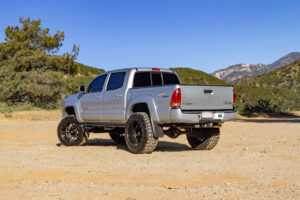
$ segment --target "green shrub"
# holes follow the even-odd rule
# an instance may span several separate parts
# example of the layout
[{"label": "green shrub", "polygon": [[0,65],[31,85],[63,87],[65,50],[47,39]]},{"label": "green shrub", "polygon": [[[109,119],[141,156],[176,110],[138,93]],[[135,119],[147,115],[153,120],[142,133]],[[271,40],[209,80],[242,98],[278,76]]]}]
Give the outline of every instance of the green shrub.
[{"label": "green shrub", "polygon": [[[65,67],[63,57],[48,55],[42,52],[25,49],[22,49],[15,54],[15,56],[0,60],[0,102],[4,102],[10,106],[18,106],[22,104],[31,104],[36,107],[47,109],[53,109],[59,107],[63,98],[67,95],[73,94],[78,92],[78,85],[87,85],[96,75],[89,71],[89,67],[75,63],[80,71],[80,66],[84,68],[86,75],[78,74],[80,75],[75,75],[69,74]],[[104,72],[100,70],[96,72]]]},{"label": "green shrub", "polygon": [[241,113],[247,114],[254,112],[263,113],[280,112],[284,112],[290,110],[295,110],[300,109],[300,96],[297,94],[287,89],[283,88],[275,88],[261,87],[249,85],[242,86],[234,86],[237,94],[237,105]]},{"label": "green shrub", "polygon": [[244,112],[247,113],[269,113],[281,111],[280,109],[280,105],[279,105],[272,103],[268,98],[267,100],[263,99],[259,99],[256,104],[251,105],[251,104],[246,103],[244,106]]},{"label": "green shrub", "polygon": [[62,56],[51,55],[52,52],[57,52],[62,45],[65,33],[58,31],[52,36],[48,28],[41,28],[41,19],[35,20],[20,18],[20,22],[21,26],[8,26],[5,30],[5,42],[0,44],[0,96],[1,110],[11,110],[20,108],[25,109],[37,108],[50,109],[61,107],[62,100],[65,96],[78,92],[78,86],[87,84],[98,74],[102,73],[104,70],[97,69],[75,62],[76,58],[79,53],[79,46],[74,45],[71,53],[66,53]]}]

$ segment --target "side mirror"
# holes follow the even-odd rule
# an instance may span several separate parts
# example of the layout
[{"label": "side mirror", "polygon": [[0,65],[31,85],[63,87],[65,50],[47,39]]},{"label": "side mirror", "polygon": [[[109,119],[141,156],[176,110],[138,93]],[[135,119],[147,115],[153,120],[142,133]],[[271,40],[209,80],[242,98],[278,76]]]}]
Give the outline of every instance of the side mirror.
[{"label": "side mirror", "polygon": [[80,93],[81,92],[85,92],[85,86],[81,85],[79,88]]}]

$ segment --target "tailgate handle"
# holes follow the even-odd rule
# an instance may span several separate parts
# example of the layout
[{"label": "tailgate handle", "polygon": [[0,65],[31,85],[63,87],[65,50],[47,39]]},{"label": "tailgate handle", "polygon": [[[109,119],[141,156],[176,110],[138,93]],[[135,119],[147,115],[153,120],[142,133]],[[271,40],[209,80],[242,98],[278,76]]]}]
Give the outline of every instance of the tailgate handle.
[{"label": "tailgate handle", "polygon": [[206,94],[212,94],[213,92],[213,90],[207,89],[205,89],[204,92]]}]

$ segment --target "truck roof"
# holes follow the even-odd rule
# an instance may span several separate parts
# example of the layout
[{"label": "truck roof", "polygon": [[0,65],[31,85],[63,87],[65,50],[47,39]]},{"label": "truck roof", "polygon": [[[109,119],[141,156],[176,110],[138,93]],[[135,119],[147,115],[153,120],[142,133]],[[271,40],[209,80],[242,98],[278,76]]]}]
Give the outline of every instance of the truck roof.
[{"label": "truck roof", "polygon": [[139,67],[135,68],[125,68],[113,70],[111,70],[101,73],[104,74],[116,72],[120,72],[136,70],[137,71],[159,71],[166,72],[175,73],[175,71],[171,69],[159,68],[150,68],[142,67]]}]

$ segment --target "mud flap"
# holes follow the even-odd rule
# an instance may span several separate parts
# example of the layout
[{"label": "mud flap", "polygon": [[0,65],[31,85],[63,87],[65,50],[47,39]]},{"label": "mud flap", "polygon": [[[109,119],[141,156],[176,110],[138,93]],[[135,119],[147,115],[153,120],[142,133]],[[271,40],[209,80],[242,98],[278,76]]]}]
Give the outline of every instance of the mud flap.
[{"label": "mud flap", "polygon": [[153,122],[153,120],[151,120],[152,123],[153,133],[156,138],[163,137],[164,135],[164,133],[162,127]]}]

